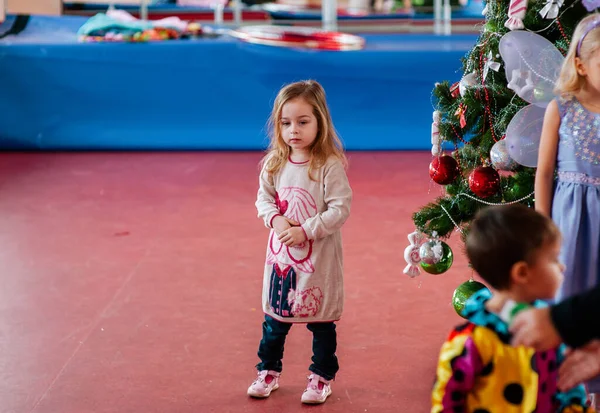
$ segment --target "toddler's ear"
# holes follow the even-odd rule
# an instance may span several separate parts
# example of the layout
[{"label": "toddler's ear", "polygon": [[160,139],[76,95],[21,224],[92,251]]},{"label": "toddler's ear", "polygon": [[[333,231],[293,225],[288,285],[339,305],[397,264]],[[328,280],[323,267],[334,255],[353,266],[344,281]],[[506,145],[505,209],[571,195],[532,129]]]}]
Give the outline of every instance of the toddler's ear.
[{"label": "toddler's ear", "polygon": [[511,267],[510,278],[511,284],[516,285],[521,285],[527,283],[529,275],[529,268],[528,264],[524,261],[520,261],[516,263]]}]

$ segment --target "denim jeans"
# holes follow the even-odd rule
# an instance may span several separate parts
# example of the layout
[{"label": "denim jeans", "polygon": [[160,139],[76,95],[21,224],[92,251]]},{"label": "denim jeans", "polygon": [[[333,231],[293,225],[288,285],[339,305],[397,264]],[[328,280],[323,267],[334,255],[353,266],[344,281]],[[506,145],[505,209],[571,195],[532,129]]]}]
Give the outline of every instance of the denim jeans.
[{"label": "denim jeans", "polygon": [[[326,322],[324,323],[309,323],[305,326],[313,333],[313,350],[312,363],[309,368],[310,371],[328,380],[333,380],[339,369],[338,360],[335,353],[337,345],[336,336],[336,325],[332,322]],[[278,372],[282,372],[282,362],[285,340],[288,333],[292,325],[291,323],[283,323],[265,314],[265,320],[263,323],[263,336],[259,346],[258,355],[261,361],[256,367],[259,371],[264,370],[272,370]]]}]

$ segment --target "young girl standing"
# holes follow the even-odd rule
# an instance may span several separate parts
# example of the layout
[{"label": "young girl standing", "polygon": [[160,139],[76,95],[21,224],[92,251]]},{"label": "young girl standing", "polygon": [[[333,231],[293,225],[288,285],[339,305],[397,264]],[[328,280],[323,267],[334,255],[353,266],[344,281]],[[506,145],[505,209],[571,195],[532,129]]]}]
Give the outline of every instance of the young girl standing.
[{"label": "young girl standing", "polygon": [[334,129],[323,88],[316,81],[302,81],[285,86],[277,96],[271,116],[271,143],[267,154],[263,160],[256,205],[259,216],[271,230],[268,240],[263,287],[262,302],[265,319],[258,354],[261,361],[257,366],[258,377],[248,389],[248,395],[264,399],[278,388],[286,336],[293,323],[305,323],[313,335],[313,354],[308,385],[301,398],[302,402],[312,404],[323,403],[331,393],[331,383],[339,368],[336,352],[336,321],[340,319],[343,307],[343,263],[341,227],[349,216],[352,194],[345,171],[346,161],[341,142]]},{"label": "young girl standing", "polygon": [[[557,86],[557,91],[561,95],[548,105],[543,126],[535,184],[535,207],[539,212],[552,217],[564,236],[561,259],[566,266],[564,283],[557,298],[564,298],[594,287],[599,281],[600,263],[599,259],[600,245],[600,15],[594,14],[583,19],[578,25],[573,35],[568,53],[565,59]],[[589,392],[600,393],[600,379],[589,383]],[[555,169],[558,177],[555,181]]]}]

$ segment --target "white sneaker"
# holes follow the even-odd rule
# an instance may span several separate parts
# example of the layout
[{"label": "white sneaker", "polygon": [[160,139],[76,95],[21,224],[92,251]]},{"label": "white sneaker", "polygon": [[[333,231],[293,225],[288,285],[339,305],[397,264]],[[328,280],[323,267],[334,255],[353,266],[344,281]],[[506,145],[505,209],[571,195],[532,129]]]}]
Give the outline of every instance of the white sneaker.
[{"label": "white sneaker", "polygon": [[302,403],[311,404],[321,404],[325,402],[327,398],[332,392],[331,388],[330,381],[326,380],[322,377],[318,375],[313,373],[308,378],[309,382],[301,398]]},{"label": "white sneaker", "polygon": [[281,374],[278,372],[267,370],[263,370],[258,372],[258,376],[256,380],[252,383],[248,389],[247,394],[252,397],[259,398],[266,398],[270,396],[271,392],[279,388],[278,380]]}]

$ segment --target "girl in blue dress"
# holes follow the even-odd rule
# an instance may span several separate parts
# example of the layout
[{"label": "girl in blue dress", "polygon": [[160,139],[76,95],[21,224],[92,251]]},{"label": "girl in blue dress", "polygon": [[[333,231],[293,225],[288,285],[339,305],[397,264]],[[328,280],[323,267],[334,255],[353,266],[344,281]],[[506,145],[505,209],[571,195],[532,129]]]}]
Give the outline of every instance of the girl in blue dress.
[{"label": "girl in blue dress", "polygon": [[[556,298],[560,300],[592,288],[598,284],[600,264],[599,258],[600,248],[600,14],[593,14],[583,19],[576,28],[557,83],[558,97],[549,104],[546,111],[540,145],[535,184],[535,209],[547,216],[551,216],[564,236],[560,258],[566,267],[564,283]],[[600,393],[600,379],[588,383],[590,393]]]}]

